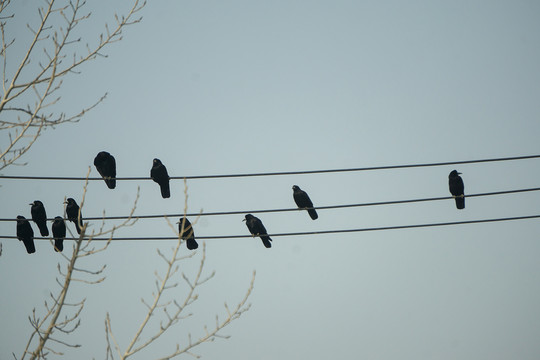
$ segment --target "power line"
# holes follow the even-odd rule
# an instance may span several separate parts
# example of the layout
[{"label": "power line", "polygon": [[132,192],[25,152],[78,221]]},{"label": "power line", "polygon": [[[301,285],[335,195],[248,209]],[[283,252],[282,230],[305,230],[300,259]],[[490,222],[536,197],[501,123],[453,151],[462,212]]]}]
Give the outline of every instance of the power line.
[{"label": "power line", "polygon": [[[173,176],[169,178],[172,180],[184,180],[222,178],[245,177],[272,176],[297,175],[323,173],[351,172],[364,171],[384,170],[406,168],[429,167],[478,163],[506,161],[531,159],[536,158],[540,158],[540,155],[528,155],[524,156],[482,159],[458,161],[431,163],[409,164],[367,167],[353,168],[332,169],[297,171],[269,172],[263,173],[248,173],[226,174],[203,175],[187,176]],[[0,175],[0,179],[40,180],[57,180],[94,181],[103,180],[103,177],[66,177],[44,176],[14,176]],[[117,177],[116,180],[138,181],[145,180],[151,180],[151,177]]]},{"label": "power line", "polygon": [[[404,229],[433,227],[459,225],[497,222],[521,220],[540,218],[540,214],[534,215],[511,217],[487,219],[483,219],[463,221],[433,223],[391,226],[366,228],[348,229],[328,230],[304,232],[276,233],[267,235],[273,237],[298,236],[331,234],[344,233],[363,232],[382,231]],[[112,238],[112,241],[126,241],[167,240],[177,240],[179,237],[119,237],[117,238]],[[199,236],[195,238],[198,240],[214,240],[220,239],[249,238],[254,237],[251,235],[225,235],[223,236]],[[0,235],[0,238],[7,239],[17,239],[17,236],[8,236]],[[92,241],[108,241],[110,238],[92,238]],[[38,237],[34,237],[34,240],[49,240],[52,238]],[[65,240],[78,240],[78,238],[67,238],[66,236]]]},{"label": "power line", "polygon": [[[422,202],[437,201],[453,199],[452,195],[444,197],[436,197],[416,199],[412,199],[385,201],[378,202],[347,204],[315,207],[316,210],[337,209],[341,208],[362,207],[400,204]],[[278,209],[244,210],[199,213],[190,213],[184,214],[188,217],[205,216],[235,215],[251,213],[261,213],[286,212],[304,210],[297,208],[281,208]],[[136,219],[162,218],[167,217],[172,218],[183,217],[184,213],[178,213],[176,214],[164,214],[124,216],[92,217],[83,217],[83,221],[106,220],[124,220],[129,218]],[[532,188],[508,190],[493,192],[481,193],[466,195],[466,198],[500,195],[525,192],[540,191],[540,187]],[[16,221],[16,218],[0,218],[0,222]],[[47,220],[53,222],[54,217]]]}]

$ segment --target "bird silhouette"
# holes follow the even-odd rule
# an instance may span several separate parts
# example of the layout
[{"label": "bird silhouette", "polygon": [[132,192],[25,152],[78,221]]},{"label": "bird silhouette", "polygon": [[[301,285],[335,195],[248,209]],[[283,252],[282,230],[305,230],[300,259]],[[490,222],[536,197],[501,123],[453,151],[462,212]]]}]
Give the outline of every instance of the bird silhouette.
[{"label": "bird silhouette", "polygon": [[79,207],[75,200],[72,198],[68,198],[66,202],[63,203],[67,204],[66,206],[66,213],[68,220],[74,223],[75,224],[77,233],[79,234],[81,233],[81,229],[79,225],[79,211],[80,213],[80,221],[81,227],[83,224],[83,217]]},{"label": "bird silhouette", "polygon": [[150,175],[154,182],[158,183],[160,186],[162,198],[169,198],[170,196],[169,176],[166,168],[159,159],[155,158],[153,161],[153,165],[150,172]]},{"label": "bird silhouette", "polygon": [[455,197],[455,201],[457,209],[464,209],[465,207],[464,184],[462,178],[458,175],[462,174],[456,170],[452,170],[449,175],[449,189],[451,194]]},{"label": "bird silhouette", "polygon": [[31,204],[31,215],[32,219],[38,227],[40,231],[41,236],[49,236],[49,232],[46,221],[47,219],[46,212],[43,204],[40,200],[36,200]]},{"label": "bird silhouette", "polygon": [[99,173],[103,177],[105,182],[109,189],[114,189],[116,186],[116,165],[115,158],[109,153],[105,151],[100,151],[97,155],[94,160],[94,164]]},{"label": "bird silhouette", "polygon": [[299,186],[295,185],[294,184],[292,188],[293,190],[293,197],[295,202],[299,208],[306,209],[312,220],[318,219],[318,215],[315,209],[313,209],[313,204],[308,195],[305,191],[301,190]]},{"label": "bird silhouette", "polygon": [[246,221],[246,225],[253,236],[259,236],[263,243],[266,248],[271,248],[271,243],[272,239],[268,236],[267,231],[264,226],[261,220],[251,214],[246,214],[244,221]]},{"label": "bird silhouette", "polygon": [[19,215],[17,218],[17,222],[16,231],[18,239],[23,242],[26,248],[28,254],[34,253],[36,252],[33,239],[34,233],[30,224],[28,220],[23,216]]},{"label": "bird silhouette", "polygon": [[54,250],[57,252],[62,252],[63,250],[63,242],[66,235],[66,226],[63,218],[57,215],[54,219],[52,226],[52,232],[54,239],[55,243],[54,244]]},{"label": "bird silhouette", "polygon": [[[179,232],[181,235],[181,239],[186,240],[186,245],[189,250],[193,250],[198,248],[198,244],[195,239],[193,227],[192,226],[188,219],[184,217],[180,219],[178,227]],[[182,222],[183,224],[184,229],[182,232]]]}]

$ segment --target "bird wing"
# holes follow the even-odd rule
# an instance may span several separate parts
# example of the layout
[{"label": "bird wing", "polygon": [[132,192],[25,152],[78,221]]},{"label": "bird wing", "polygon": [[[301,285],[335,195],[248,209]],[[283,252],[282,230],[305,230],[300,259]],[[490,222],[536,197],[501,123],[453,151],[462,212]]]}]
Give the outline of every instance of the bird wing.
[{"label": "bird wing", "polygon": [[313,204],[310,199],[308,195],[305,191],[301,190],[299,190],[294,192],[293,196],[296,203],[298,207],[302,208],[309,207],[313,207]]}]

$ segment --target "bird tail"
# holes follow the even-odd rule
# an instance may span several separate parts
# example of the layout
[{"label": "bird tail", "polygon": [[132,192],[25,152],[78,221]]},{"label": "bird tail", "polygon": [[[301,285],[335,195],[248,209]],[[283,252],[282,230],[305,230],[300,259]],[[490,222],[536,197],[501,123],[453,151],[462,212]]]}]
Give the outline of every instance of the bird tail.
[{"label": "bird tail", "polygon": [[115,189],[116,185],[116,179],[114,178],[113,178],[104,179],[104,180],[109,189]]},{"label": "bird tail", "polygon": [[49,236],[49,230],[48,230],[46,222],[38,222],[37,225],[40,231],[40,234],[45,237],[45,236]]},{"label": "bird tail", "polygon": [[62,252],[63,250],[63,239],[61,238],[55,238],[54,250],[57,252]]},{"label": "bird tail", "polygon": [[318,215],[315,209],[309,209],[307,210],[312,220],[316,220],[318,217]]},{"label": "bird tail", "polygon": [[26,248],[28,254],[31,254],[36,252],[34,242],[32,238],[28,239],[24,239],[23,242]]},{"label": "bird tail", "polygon": [[191,237],[186,240],[186,245],[189,250],[193,250],[198,248],[198,244],[195,239],[194,237]]},{"label": "bird tail", "polygon": [[262,235],[260,237],[263,243],[266,248],[271,248],[271,243],[269,242],[273,240],[267,235]]},{"label": "bird tail", "polygon": [[[76,220],[72,220],[75,224],[77,233],[79,234],[81,233],[81,229],[78,223],[78,218],[74,219]],[[82,218],[81,220],[81,225],[82,223]]]},{"label": "bird tail", "polygon": [[465,198],[462,194],[462,196],[459,196],[455,197],[455,200],[457,209],[464,209],[465,207]]},{"label": "bird tail", "polygon": [[161,193],[162,197],[165,198],[170,198],[170,186],[168,180],[167,182],[160,185]]}]

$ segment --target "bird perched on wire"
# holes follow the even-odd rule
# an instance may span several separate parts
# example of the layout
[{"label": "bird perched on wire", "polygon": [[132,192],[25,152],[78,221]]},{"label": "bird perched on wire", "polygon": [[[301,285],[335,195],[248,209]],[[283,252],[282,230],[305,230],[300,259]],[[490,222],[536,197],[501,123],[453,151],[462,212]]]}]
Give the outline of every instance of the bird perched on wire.
[{"label": "bird perched on wire", "polygon": [[54,244],[54,250],[57,252],[62,252],[63,250],[63,242],[66,235],[66,226],[63,218],[59,216],[56,216],[53,222],[52,227],[52,232],[55,243]]},{"label": "bird perched on wire", "polygon": [[41,236],[49,236],[49,232],[46,221],[47,219],[46,212],[43,203],[38,200],[33,201],[35,202],[28,204],[31,205],[31,215],[32,219],[38,227],[40,231]]},{"label": "bird perched on wire", "polygon": [[114,189],[116,186],[116,165],[115,158],[109,153],[105,151],[100,151],[97,155],[94,160],[94,164],[99,173],[104,179],[105,182],[109,189]]},{"label": "bird perched on wire", "polygon": [[294,184],[292,188],[293,190],[293,196],[294,200],[298,207],[302,209],[306,209],[312,220],[318,219],[318,215],[315,209],[313,209],[313,204],[308,195],[305,191],[301,190],[299,186],[295,185]]},{"label": "bird perched on wire", "polygon": [[34,233],[30,224],[28,220],[23,216],[19,215],[17,218],[16,232],[18,239],[24,243],[26,250],[28,254],[35,253],[35,247],[33,239]]},{"label": "bird perched on wire", "polygon": [[246,214],[244,221],[246,221],[246,225],[253,236],[259,236],[263,243],[266,248],[271,248],[271,243],[272,239],[268,236],[267,231],[264,226],[261,220],[251,214]]},{"label": "bird perched on wire", "polygon": [[[186,217],[180,219],[178,227],[181,239],[186,240],[186,245],[189,250],[193,250],[198,248],[198,244],[195,239],[194,232],[192,225]],[[182,228],[183,226],[183,230],[182,232]]]},{"label": "bird perched on wire", "polygon": [[82,227],[83,223],[83,217],[79,207],[75,200],[72,198],[68,198],[64,204],[68,204],[66,206],[66,213],[68,220],[74,223],[75,224],[77,233],[79,234],[81,233],[81,229],[79,225],[79,215],[80,217],[80,224]]},{"label": "bird perched on wire", "polygon": [[159,159],[155,158],[153,160],[153,165],[151,169],[150,174],[152,180],[160,185],[161,194],[163,198],[169,198],[170,196],[169,176],[166,168]]},{"label": "bird perched on wire", "polygon": [[457,209],[464,209],[465,207],[464,184],[462,178],[458,175],[462,174],[456,170],[452,170],[449,175],[449,187],[450,193],[454,196]]}]

